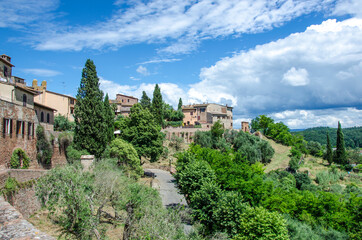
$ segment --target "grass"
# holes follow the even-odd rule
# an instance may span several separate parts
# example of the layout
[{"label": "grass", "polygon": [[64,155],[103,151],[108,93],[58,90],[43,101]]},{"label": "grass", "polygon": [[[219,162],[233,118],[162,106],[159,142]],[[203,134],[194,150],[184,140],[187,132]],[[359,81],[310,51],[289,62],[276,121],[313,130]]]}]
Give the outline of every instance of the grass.
[{"label": "grass", "polygon": [[289,166],[288,165],[290,159],[288,155],[291,148],[291,147],[286,146],[279,144],[274,141],[270,139],[264,138],[264,140],[268,141],[273,148],[275,152],[273,157],[271,161],[267,166],[266,164],[266,168],[265,172],[269,172],[273,170],[280,169],[285,169]]}]

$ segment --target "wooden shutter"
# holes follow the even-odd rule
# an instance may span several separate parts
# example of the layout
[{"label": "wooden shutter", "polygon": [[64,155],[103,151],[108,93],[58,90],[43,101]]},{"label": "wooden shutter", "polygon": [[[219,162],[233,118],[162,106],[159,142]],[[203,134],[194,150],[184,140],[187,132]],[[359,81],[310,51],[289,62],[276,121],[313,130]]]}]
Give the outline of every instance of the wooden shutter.
[{"label": "wooden shutter", "polygon": [[12,137],[13,127],[13,121],[14,120],[10,119],[10,137]]}]

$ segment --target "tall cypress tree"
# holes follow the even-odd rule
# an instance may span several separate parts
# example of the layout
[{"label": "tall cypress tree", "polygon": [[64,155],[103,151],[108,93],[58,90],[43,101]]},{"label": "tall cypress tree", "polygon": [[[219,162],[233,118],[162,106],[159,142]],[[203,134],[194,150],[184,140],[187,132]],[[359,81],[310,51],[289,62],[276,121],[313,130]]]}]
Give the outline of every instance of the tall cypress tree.
[{"label": "tall cypress tree", "polygon": [[143,108],[148,108],[148,110],[151,106],[151,100],[147,95],[145,91],[143,91],[142,94],[141,101],[140,99],[140,104],[141,104]]},{"label": "tall cypress tree", "polygon": [[329,164],[331,164],[333,161],[333,154],[331,145],[330,140],[329,134],[327,131],[327,144],[326,155],[325,157]]},{"label": "tall cypress tree", "polygon": [[161,91],[157,83],[156,85],[153,93],[152,106],[152,112],[154,116],[156,123],[162,126],[163,122],[163,103]]},{"label": "tall cypress tree", "polygon": [[104,112],[105,120],[107,127],[107,141],[108,143],[112,141],[114,137],[114,112],[111,105],[110,106],[109,100],[108,93],[107,93],[104,99]]},{"label": "tall cypress tree", "polygon": [[335,160],[336,163],[343,164],[343,165],[347,164],[347,158],[345,148],[344,137],[341,126],[340,122],[338,122],[337,137],[336,147]]},{"label": "tall cypress tree", "polygon": [[178,105],[178,110],[182,110],[182,104],[183,106],[182,100],[180,97]]},{"label": "tall cypress tree", "polygon": [[99,158],[103,152],[107,143],[107,125],[105,120],[104,111],[103,94],[99,87],[99,79],[97,75],[96,68],[92,60],[88,59],[86,62],[82,72],[82,77],[76,98],[77,98],[77,103],[74,110],[74,116],[76,125],[74,135],[74,141],[76,149],[81,150],[85,149],[85,150]]}]

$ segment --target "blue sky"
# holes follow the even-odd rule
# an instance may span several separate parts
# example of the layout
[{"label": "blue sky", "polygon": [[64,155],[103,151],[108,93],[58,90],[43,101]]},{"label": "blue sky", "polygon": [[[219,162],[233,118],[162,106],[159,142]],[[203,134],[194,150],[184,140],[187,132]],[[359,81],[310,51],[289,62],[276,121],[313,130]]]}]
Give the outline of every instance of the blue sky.
[{"label": "blue sky", "polygon": [[70,1],[44,0],[0,0],[0,54],[9,54],[14,65],[13,74],[26,79],[27,83],[31,84],[32,79],[47,80],[49,90],[75,96],[78,88],[84,63],[89,58],[95,62],[103,91],[108,93],[112,99],[117,92],[140,97],[143,90],[150,96],[156,83],[160,85],[164,99],[175,106],[181,96],[184,103],[211,102],[232,105],[234,109],[234,126],[240,126],[241,121],[250,120],[259,114],[266,114],[285,123],[292,129],[322,126],[336,127],[339,120],[343,127],[362,126],[362,0],[224,0],[220,1],[202,0],[197,1],[167,0]]}]

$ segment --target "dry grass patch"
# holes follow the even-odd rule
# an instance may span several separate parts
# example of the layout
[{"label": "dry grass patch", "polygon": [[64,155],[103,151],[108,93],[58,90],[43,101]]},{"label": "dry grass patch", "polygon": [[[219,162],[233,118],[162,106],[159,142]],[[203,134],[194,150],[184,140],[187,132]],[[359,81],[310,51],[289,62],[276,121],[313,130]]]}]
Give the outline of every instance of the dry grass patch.
[{"label": "dry grass patch", "polygon": [[280,168],[284,169],[288,167],[289,161],[290,159],[288,155],[289,155],[291,147],[276,143],[276,142],[270,139],[264,138],[264,140],[268,141],[274,150],[275,152],[273,157],[268,165],[266,165],[266,169],[265,172],[269,172],[273,170],[280,169]]}]

